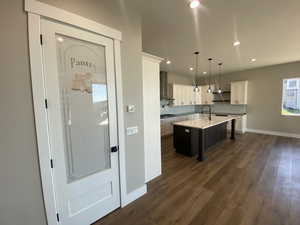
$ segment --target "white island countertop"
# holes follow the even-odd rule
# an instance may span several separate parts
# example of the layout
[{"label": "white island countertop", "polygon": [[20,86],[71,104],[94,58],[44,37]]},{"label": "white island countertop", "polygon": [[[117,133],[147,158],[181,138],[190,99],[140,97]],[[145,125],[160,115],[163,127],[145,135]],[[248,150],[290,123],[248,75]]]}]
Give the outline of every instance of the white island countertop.
[{"label": "white island countertop", "polygon": [[232,121],[232,120],[241,118],[241,116],[216,116],[212,115],[212,120],[209,120],[208,117],[209,116],[205,117],[204,116],[198,119],[192,120],[182,121],[173,123],[173,125],[195,128],[200,129],[204,129],[215,126],[222,123]]}]

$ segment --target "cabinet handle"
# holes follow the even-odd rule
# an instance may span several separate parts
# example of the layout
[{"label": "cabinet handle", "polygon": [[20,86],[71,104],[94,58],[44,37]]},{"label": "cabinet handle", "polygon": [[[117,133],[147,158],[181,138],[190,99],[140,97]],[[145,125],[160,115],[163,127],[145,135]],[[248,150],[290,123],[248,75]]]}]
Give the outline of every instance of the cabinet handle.
[{"label": "cabinet handle", "polygon": [[190,133],[190,130],[189,129],[185,129],[186,134],[187,133]]}]

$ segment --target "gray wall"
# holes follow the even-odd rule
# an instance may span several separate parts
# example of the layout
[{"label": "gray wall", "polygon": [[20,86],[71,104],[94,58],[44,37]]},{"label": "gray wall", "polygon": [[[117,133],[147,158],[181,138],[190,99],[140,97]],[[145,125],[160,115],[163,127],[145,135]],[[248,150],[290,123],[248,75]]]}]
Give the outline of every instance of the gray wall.
[{"label": "gray wall", "polygon": [[[1,126],[0,135],[0,224],[5,225],[42,225],[46,224],[40,179],[33,110],[29,66],[27,28],[27,19],[26,14],[23,10],[23,0],[15,0],[11,1],[1,1],[0,6],[1,11],[0,15],[1,39],[0,43],[1,47],[0,59],[1,63],[0,92],[0,122]],[[125,114],[125,126],[139,126],[140,133],[126,138],[127,184],[129,192],[143,185],[144,181],[143,121],[142,103],[142,88],[141,41],[140,17],[134,7],[130,6],[119,0],[83,1],[75,0],[46,0],[57,6],[89,18],[122,31],[124,39],[122,46],[122,60],[124,95],[124,104],[136,104],[136,113],[130,114]],[[130,5],[134,1],[127,1]]]},{"label": "gray wall", "polygon": [[281,116],[282,92],[282,83],[284,78],[300,77],[300,62],[295,63],[292,63],[272,66],[228,74],[222,75],[223,81],[230,82],[230,81],[247,80],[249,81],[248,88],[248,107],[247,105],[248,118],[247,127],[251,129],[255,129],[280,132],[295,133],[300,134],[300,117],[286,116]]},{"label": "gray wall", "polygon": [[29,69],[27,30],[27,19],[26,15],[23,11],[23,0],[15,0],[13,1],[1,1],[0,7],[1,11],[0,16],[0,21],[1,36],[0,47],[1,51],[0,56],[1,65],[0,88],[0,100],[1,104],[0,111],[0,179],[0,225],[42,225],[46,224],[40,180],[36,140],[32,101],[31,84]]},{"label": "gray wall", "polygon": [[193,77],[194,76],[184,75],[183,75],[175,73],[170,72],[169,74],[168,72],[168,83],[170,84],[174,84],[172,83],[177,84],[188,85],[192,85],[194,84]]}]

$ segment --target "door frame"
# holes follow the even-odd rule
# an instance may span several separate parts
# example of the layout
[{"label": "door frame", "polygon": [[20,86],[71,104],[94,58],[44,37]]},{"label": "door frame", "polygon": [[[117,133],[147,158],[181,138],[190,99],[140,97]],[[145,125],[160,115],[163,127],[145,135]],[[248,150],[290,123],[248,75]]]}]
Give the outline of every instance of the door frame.
[{"label": "door frame", "polygon": [[126,206],[130,201],[130,197],[127,193],[125,150],[125,129],[124,120],[123,97],[121,59],[121,47],[122,33],[119,31],[58,8],[49,5],[35,0],[25,0],[25,10],[28,14],[28,28],[29,46],[32,90],[33,98],[35,119],[35,123],[37,140],[42,187],[44,202],[48,225],[59,225],[57,217],[58,210],[56,205],[53,172],[50,161],[52,157],[49,139],[49,131],[47,113],[45,102],[46,97],[45,92],[45,84],[43,68],[41,37],[41,18],[46,18],[69,25],[107,37],[113,40],[114,46],[115,73],[116,91],[116,102],[118,126],[119,161],[120,191],[121,207]]}]

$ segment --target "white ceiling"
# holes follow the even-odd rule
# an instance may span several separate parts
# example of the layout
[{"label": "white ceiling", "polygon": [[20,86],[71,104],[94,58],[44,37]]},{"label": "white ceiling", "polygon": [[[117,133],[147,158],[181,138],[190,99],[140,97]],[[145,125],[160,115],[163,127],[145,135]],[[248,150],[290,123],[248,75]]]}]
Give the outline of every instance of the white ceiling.
[{"label": "white ceiling", "polygon": [[[200,72],[208,71],[208,64],[207,59],[211,57],[215,59],[215,63],[224,62],[224,73],[271,65],[278,64],[300,60],[300,0],[201,0],[201,7],[197,9],[191,9],[188,5],[189,0],[145,0],[142,16],[143,51],[168,59],[172,61],[171,65],[161,64],[164,70],[175,72],[182,74],[192,74],[189,68],[194,66],[194,58],[193,53],[196,49],[200,51]],[[241,41],[241,45],[237,47],[233,47],[233,42],[237,40]],[[251,63],[251,58],[257,58],[256,63]],[[217,65],[213,66],[214,72],[217,72]]]}]

